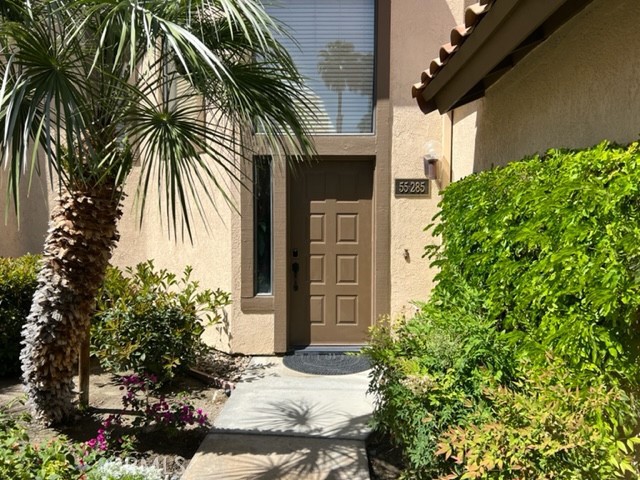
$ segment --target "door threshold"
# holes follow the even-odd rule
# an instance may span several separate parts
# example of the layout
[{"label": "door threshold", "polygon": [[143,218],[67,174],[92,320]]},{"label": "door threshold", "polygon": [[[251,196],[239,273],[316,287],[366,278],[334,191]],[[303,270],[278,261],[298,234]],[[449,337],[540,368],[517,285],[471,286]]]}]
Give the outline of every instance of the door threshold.
[{"label": "door threshold", "polygon": [[319,345],[297,346],[291,346],[289,352],[296,355],[313,354],[325,354],[348,353],[359,353],[365,345]]}]

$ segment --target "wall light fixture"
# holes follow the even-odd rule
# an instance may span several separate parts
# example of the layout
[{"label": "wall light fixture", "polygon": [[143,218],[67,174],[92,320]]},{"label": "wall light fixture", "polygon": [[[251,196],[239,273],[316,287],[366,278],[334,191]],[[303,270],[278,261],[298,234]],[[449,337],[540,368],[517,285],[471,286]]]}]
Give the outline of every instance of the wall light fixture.
[{"label": "wall light fixture", "polygon": [[436,140],[429,140],[425,145],[425,154],[423,158],[424,173],[426,178],[430,180],[439,180],[439,165],[442,154],[442,146],[440,142]]}]

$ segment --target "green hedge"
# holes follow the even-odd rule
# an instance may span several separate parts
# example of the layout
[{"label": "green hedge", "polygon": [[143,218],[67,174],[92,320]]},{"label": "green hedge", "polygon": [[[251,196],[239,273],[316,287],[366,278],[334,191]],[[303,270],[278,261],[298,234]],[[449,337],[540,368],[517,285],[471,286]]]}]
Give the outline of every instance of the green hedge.
[{"label": "green hedge", "polygon": [[98,301],[97,312],[92,322],[91,337],[92,351],[99,359],[103,367],[115,374],[131,370],[137,373],[153,374],[161,381],[171,380],[176,373],[193,365],[196,359],[206,348],[201,338],[206,325],[220,322],[224,316],[224,307],[230,303],[230,295],[220,290],[201,289],[198,283],[190,278],[192,268],[187,266],[181,278],[165,269],[156,269],[150,260],[122,272],[114,267],[108,270],[104,287]]},{"label": "green hedge", "polygon": [[0,377],[16,375],[20,373],[20,364],[19,357],[22,328],[29,313],[32,299],[37,285],[36,276],[39,257],[30,255],[17,258],[8,258],[0,257]]},{"label": "green hedge", "polygon": [[372,379],[371,388],[377,395],[376,421],[403,449],[408,469],[406,478],[434,479],[437,473],[448,470],[445,462],[435,455],[440,438],[449,426],[463,424],[472,413],[479,412],[486,403],[483,399],[483,391],[487,384],[488,366],[492,376],[498,379],[512,378],[516,362],[508,343],[494,328],[494,322],[487,319],[480,294],[460,281],[454,290],[420,306],[418,313],[412,319],[397,319],[380,322],[374,329],[370,344],[366,350],[372,360]]},{"label": "green hedge", "polygon": [[542,354],[550,348],[581,371],[619,376],[635,383],[638,379],[635,344],[637,338],[640,298],[640,153],[635,143],[628,147],[618,147],[603,143],[591,149],[574,151],[551,150],[545,156],[538,156],[465,178],[446,189],[441,203],[440,222],[433,231],[442,237],[442,246],[429,248],[441,270],[437,277],[440,289],[450,289],[449,281],[460,275],[469,285],[482,290],[489,317],[499,322],[499,327],[521,336]]},{"label": "green hedge", "polygon": [[[97,312],[92,321],[92,354],[98,357],[103,367],[115,373],[132,370],[156,375],[161,380],[170,380],[177,371],[193,364],[197,355],[206,348],[201,339],[205,326],[222,320],[225,306],[230,302],[229,294],[220,290],[201,289],[198,283],[190,278],[191,268],[187,267],[181,279],[164,269],[156,270],[150,260],[124,271],[109,266],[104,285],[97,302]],[[37,283],[38,256],[28,255],[17,258],[0,258],[0,377],[20,374],[21,331],[28,315]]]},{"label": "green hedge", "polygon": [[376,422],[404,449],[407,463],[406,479],[468,479],[560,478],[565,479],[636,478],[640,473],[634,458],[638,437],[638,409],[633,395],[638,386],[640,251],[640,151],[637,143],[623,148],[604,143],[588,150],[554,151],[468,177],[449,186],[443,193],[437,224],[431,227],[442,243],[426,250],[440,270],[432,296],[413,318],[384,322],[374,329],[368,352],[373,360],[372,390],[377,396]]}]

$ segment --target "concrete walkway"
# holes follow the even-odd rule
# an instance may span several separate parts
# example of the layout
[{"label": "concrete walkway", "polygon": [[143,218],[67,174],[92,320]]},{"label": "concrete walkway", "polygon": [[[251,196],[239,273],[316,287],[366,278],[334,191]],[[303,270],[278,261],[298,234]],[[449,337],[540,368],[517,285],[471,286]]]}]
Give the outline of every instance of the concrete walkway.
[{"label": "concrete walkway", "polygon": [[214,422],[214,426],[200,447],[183,476],[182,480],[274,480],[278,479],[315,480],[369,480],[369,475],[365,441],[370,432],[368,424],[373,408],[372,399],[366,395],[368,384],[367,372],[352,375],[332,376],[305,375],[291,370],[284,366],[280,357],[254,357],[237,387]]}]

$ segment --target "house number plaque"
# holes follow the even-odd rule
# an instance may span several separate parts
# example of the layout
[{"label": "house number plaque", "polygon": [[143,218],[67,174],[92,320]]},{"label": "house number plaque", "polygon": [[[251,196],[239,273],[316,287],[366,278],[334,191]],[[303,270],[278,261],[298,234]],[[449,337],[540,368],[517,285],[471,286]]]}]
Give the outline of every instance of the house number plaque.
[{"label": "house number plaque", "polygon": [[395,179],[395,197],[414,196],[429,196],[429,181],[426,179]]}]

